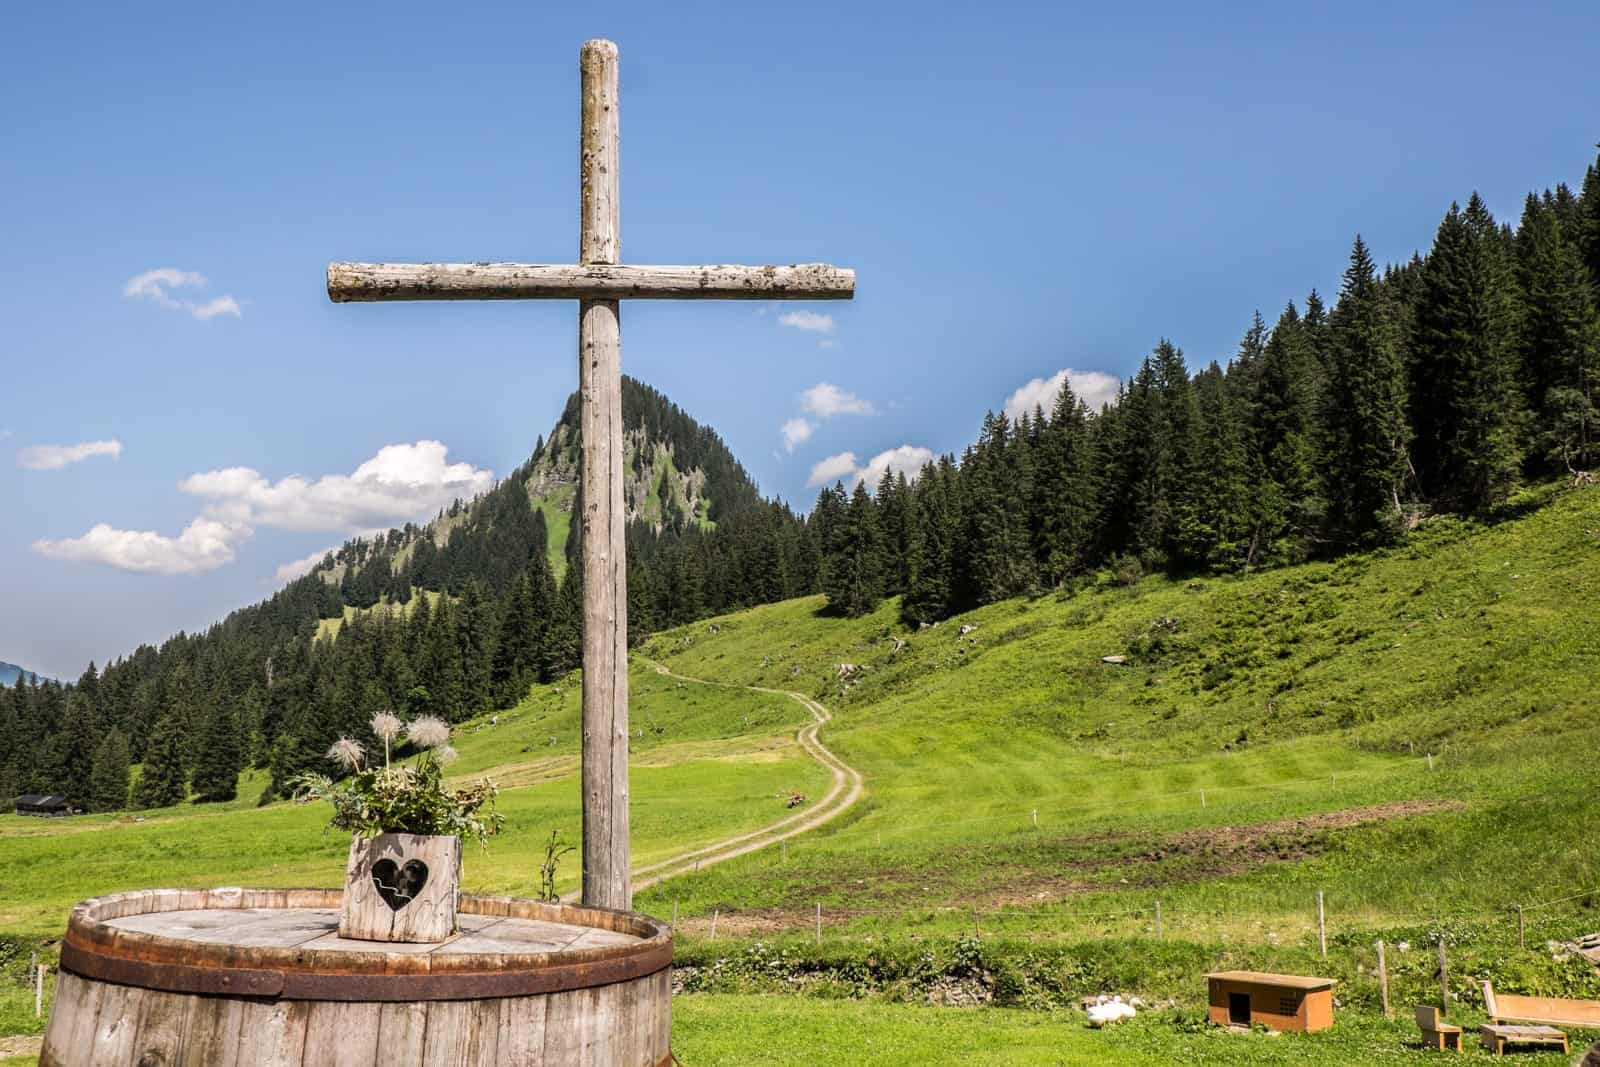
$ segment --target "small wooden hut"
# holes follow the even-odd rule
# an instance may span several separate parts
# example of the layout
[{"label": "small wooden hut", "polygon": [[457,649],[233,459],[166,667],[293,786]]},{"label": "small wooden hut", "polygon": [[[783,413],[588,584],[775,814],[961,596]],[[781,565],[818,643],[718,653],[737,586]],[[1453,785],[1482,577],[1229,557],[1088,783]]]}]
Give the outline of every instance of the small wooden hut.
[{"label": "small wooden hut", "polygon": [[1249,971],[1224,971],[1207,974],[1209,989],[1209,1020],[1219,1026],[1247,1026],[1259,1024],[1273,1030],[1314,1032],[1330,1028],[1334,1022],[1332,988],[1337,983],[1336,979]]},{"label": "small wooden hut", "polygon": [[69,799],[62,795],[25,794],[16,798],[14,809],[16,814],[37,817],[60,817],[72,814]]}]

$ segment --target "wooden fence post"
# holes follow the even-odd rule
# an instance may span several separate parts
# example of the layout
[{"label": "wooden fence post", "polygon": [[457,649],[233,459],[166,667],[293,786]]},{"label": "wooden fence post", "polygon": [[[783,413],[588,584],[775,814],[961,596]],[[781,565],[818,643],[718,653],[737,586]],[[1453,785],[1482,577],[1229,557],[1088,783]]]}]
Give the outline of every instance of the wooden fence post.
[{"label": "wooden fence post", "polygon": [[45,974],[48,969],[46,965],[41,964],[37,966],[36,975],[35,1018],[41,1017],[42,1012],[42,1001],[44,980]]},{"label": "wooden fence post", "polygon": [[1206,806],[1205,793],[1204,789],[1200,789],[1200,804],[1203,810]]},{"label": "wooden fence post", "polygon": [[1158,941],[1163,940],[1162,903],[1158,898],[1155,902],[1155,923],[1156,937]]},{"label": "wooden fence post", "polygon": [[1324,895],[1322,890],[1317,890],[1317,922],[1320,953],[1323,959],[1327,959],[1324,907]]},{"label": "wooden fence post", "polygon": [[1449,995],[1446,948],[1442,936],[1438,944],[1438,955],[1440,972],[1441,994],[1442,1006],[1448,1007]]},{"label": "wooden fence post", "polygon": [[1390,1004],[1388,978],[1385,955],[1385,943],[1380,938],[1377,942],[1378,975],[1381,995],[1382,1009],[1385,1017],[1391,1016],[1391,1008]]},{"label": "wooden fence post", "polygon": [[1427,754],[1427,758],[1428,768],[1430,772],[1433,770],[1433,755],[1431,752]]},{"label": "wooden fence post", "polygon": [[815,940],[817,945],[820,946],[822,933],[822,906],[819,900],[816,905],[815,930]]},{"label": "wooden fence post", "polygon": [[678,920],[679,902],[678,898],[674,898],[673,904],[671,926],[675,929]]},{"label": "wooden fence post", "polygon": [[1032,811],[1032,822],[1033,828],[1036,832],[1038,829],[1038,812],[1036,807]]},{"label": "wooden fence post", "polygon": [[719,909],[714,909],[713,918],[710,933],[710,939],[715,940],[717,928],[719,917]]}]

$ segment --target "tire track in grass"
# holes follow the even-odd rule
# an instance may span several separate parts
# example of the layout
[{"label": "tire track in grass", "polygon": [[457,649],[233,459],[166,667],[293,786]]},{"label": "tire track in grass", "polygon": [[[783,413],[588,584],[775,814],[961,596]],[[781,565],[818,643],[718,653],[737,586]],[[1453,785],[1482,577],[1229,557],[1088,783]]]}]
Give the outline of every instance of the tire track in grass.
[{"label": "tire track in grass", "polygon": [[[695,684],[751,691],[786,697],[800,703],[814,718],[797,732],[796,740],[807,753],[831,772],[831,787],[819,802],[765,827],[728,838],[632,870],[634,893],[649,888],[670,878],[746,855],[819,827],[838,817],[858,801],[865,787],[861,773],[837,757],[817,737],[821,727],[833,719],[825,705],[799,692],[713,681],[678,674],[664,665],[645,660],[660,675]],[[562,899],[576,900],[581,894],[580,888]]]}]

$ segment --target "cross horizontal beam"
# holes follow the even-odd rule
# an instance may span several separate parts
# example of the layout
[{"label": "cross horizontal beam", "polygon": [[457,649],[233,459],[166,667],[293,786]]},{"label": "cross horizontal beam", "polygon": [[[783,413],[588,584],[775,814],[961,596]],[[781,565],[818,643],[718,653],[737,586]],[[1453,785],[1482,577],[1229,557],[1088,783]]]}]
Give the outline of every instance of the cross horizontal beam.
[{"label": "cross horizontal beam", "polygon": [[669,299],[828,300],[853,298],[855,271],[823,264],[659,266],[641,265],[561,265],[505,263],[445,263],[399,264],[334,262],[327,269],[327,292],[333,302],[369,302],[436,300],[599,299]]}]

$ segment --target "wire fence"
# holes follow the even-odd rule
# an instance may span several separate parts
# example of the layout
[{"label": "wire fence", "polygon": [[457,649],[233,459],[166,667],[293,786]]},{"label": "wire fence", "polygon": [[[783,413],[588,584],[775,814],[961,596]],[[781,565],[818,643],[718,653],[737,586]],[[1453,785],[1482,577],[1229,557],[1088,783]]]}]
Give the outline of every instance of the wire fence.
[{"label": "wire fence", "polygon": [[1329,912],[1325,892],[1318,890],[1301,915],[1283,912],[1220,912],[1215,909],[1178,905],[1157,896],[1147,902],[1118,908],[1085,908],[1053,903],[1033,908],[984,905],[889,908],[816,903],[810,908],[747,912],[717,907],[680,920],[678,899],[672,902],[671,925],[683,932],[702,937],[811,935],[820,946],[826,935],[853,939],[877,929],[875,922],[906,929],[938,922],[960,929],[969,925],[975,937],[998,935],[1033,941],[1055,941],[1075,927],[1098,926],[1101,933],[1143,936],[1160,941],[1172,936],[1228,941],[1246,938],[1276,948],[1315,934],[1312,943],[1326,959],[1331,929],[1338,923],[1347,931],[1354,927],[1359,941],[1371,930],[1416,928],[1425,944],[1448,942],[1452,925],[1474,920],[1514,932],[1519,948],[1526,948],[1524,913],[1582,901],[1600,907],[1600,886],[1552,899],[1497,908],[1454,909],[1447,915],[1361,908],[1349,913]]}]

